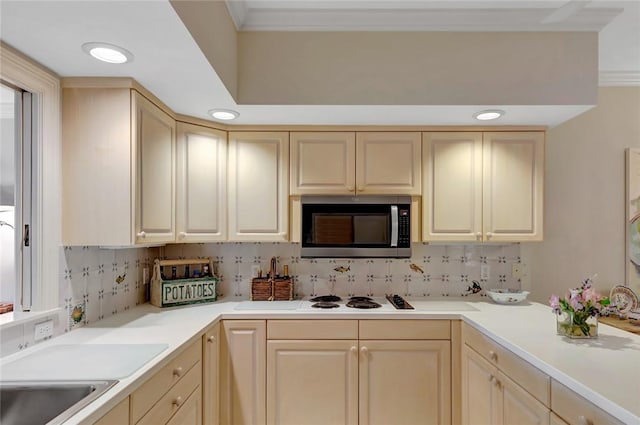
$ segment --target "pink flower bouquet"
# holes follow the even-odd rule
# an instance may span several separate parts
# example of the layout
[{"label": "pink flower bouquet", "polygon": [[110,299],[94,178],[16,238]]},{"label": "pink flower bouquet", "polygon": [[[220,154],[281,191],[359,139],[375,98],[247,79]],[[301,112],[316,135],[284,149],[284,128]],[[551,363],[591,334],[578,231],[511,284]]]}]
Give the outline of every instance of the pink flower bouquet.
[{"label": "pink flower bouquet", "polygon": [[581,288],[572,289],[562,298],[556,295],[552,295],[548,301],[554,313],[559,315],[564,312],[568,314],[571,319],[570,326],[578,328],[587,337],[590,333],[590,326],[586,319],[599,315],[602,309],[610,304],[609,298],[599,295],[592,286],[592,281],[590,277],[583,281]]}]

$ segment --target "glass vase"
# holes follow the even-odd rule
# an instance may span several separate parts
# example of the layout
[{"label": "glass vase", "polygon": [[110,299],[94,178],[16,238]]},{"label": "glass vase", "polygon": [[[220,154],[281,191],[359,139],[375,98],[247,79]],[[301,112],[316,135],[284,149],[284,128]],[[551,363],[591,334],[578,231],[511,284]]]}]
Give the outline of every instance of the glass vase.
[{"label": "glass vase", "polygon": [[557,334],[565,336],[573,339],[590,338],[596,338],[598,335],[598,316],[594,315],[592,316],[585,313],[563,312],[556,316],[557,322]]}]

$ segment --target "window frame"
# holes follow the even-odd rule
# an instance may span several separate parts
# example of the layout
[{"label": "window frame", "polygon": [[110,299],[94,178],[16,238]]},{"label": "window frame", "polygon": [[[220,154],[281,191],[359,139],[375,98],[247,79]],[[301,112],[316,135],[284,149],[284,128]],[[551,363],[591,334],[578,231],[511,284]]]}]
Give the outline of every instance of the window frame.
[{"label": "window frame", "polygon": [[[32,250],[32,300],[30,312],[39,312],[59,308],[59,273],[58,269],[61,240],[61,97],[60,80],[56,75],[23,55],[19,52],[0,41],[0,78],[5,81],[37,96],[36,108],[33,112],[35,125],[32,129],[32,159],[33,175],[32,185],[33,197],[31,231],[31,237],[36,243]],[[20,312],[22,308],[19,298],[22,293],[22,288],[16,288],[15,311]]]}]

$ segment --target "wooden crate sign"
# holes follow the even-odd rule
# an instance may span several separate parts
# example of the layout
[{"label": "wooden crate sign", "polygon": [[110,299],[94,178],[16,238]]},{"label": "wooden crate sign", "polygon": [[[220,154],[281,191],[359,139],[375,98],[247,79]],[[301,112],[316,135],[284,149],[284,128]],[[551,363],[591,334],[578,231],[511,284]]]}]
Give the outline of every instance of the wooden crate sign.
[{"label": "wooden crate sign", "polygon": [[202,303],[216,301],[217,297],[217,287],[218,279],[214,276],[197,277],[178,279],[164,280],[161,271],[161,266],[174,265],[178,265],[207,264],[212,271],[212,265],[209,259],[198,259],[194,260],[156,260],[151,285],[151,304],[160,307],[170,307],[182,305]]}]

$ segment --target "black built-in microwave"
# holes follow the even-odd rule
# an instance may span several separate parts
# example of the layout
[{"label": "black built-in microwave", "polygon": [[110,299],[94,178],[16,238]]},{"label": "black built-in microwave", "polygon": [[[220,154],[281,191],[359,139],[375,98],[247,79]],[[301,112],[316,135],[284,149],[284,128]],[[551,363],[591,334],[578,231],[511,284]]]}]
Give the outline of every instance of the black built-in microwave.
[{"label": "black built-in microwave", "polygon": [[301,196],[301,257],[329,257],[338,258],[361,257],[377,257],[406,258],[411,256],[411,198],[407,196]]}]

